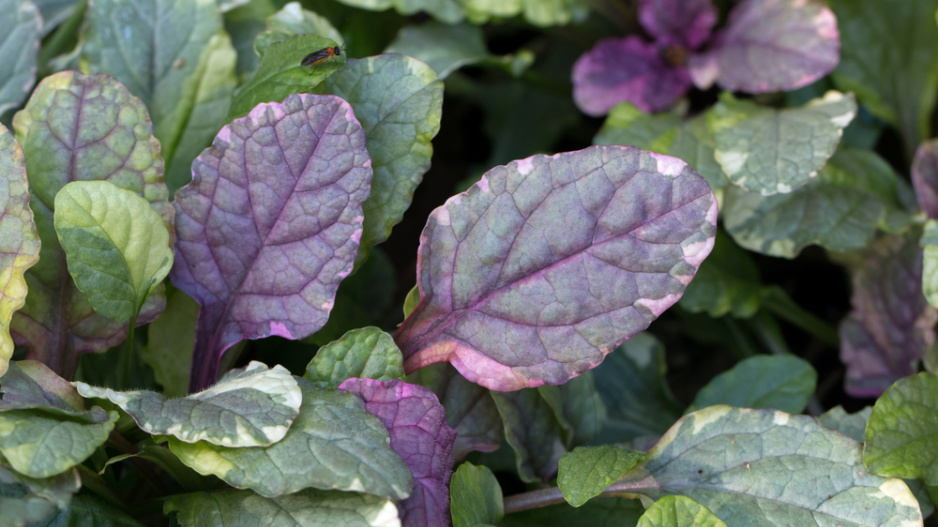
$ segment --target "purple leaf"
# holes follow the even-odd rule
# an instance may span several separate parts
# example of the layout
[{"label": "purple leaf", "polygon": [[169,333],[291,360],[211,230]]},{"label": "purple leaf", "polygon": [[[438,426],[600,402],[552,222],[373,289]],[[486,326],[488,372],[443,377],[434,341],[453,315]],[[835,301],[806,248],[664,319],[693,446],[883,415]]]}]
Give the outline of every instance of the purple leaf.
[{"label": "purple leaf", "polygon": [[920,144],[916,152],[912,167],[912,180],[919,205],[931,219],[938,219],[938,139],[933,139]]},{"label": "purple leaf", "polygon": [[646,31],[656,39],[659,44],[680,46],[688,48],[696,48],[702,44],[709,38],[713,27],[717,20],[717,12],[710,0],[639,0],[638,13],[639,21]]},{"label": "purple leaf", "polygon": [[756,93],[793,90],[810,84],[833,70],[839,61],[840,42],[835,16],[822,2],[815,0],[745,0],[732,10],[725,28],[714,37],[712,47],[704,54],[692,56],[689,61],[690,74],[699,88],[708,88],[714,77],[721,86],[728,90]]},{"label": "purple leaf", "polygon": [[657,47],[636,36],[603,39],[590,51],[580,57],[573,66],[574,100],[579,108],[588,115],[598,116],[606,114],[615,105],[624,101],[629,102],[645,112],[659,111],[670,106],[686,93],[691,84],[690,75],[682,68],[672,67],[662,58]]},{"label": "purple leaf", "polygon": [[212,145],[193,162],[193,182],[176,192],[177,230],[176,260],[171,275],[173,283],[200,304],[189,391],[197,391],[214,383],[223,351],[239,341],[275,335],[293,339],[306,337],[323,326],[331,309],[339,282],[352,270],[362,231],[362,203],[368,196],[372,175],[371,162],[365,147],[365,136],[348,103],[337,97],[293,94],[280,103],[260,103],[249,115],[221,128]]},{"label": "purple leaf", "polygon": [[421,236],[417,270],[421,301],[395,335],[408,373],[433,363],[449,361],[469,380],[501,392],[546,384],[560,384],[599,364],[620,343],[645,329],[652,320],[678,300],[713,245],[718,207],[706,181],[679,159],[627,147],[598,147],[550,156],[539,155],[494,168],[466,192],[453,197],[432,213]]},{"label": "purple leaf", "polygon": [[938,311],[928,304],[922,292],[922,253],[915,238],[896,236],[888,236],[874,241],[864,254],[864,258],[853,274],[853,310],[841,324],[839,330],[841,341],[840,359],[847,365],[845,389],[851,395],[857,397],[879,397],[895,380],[916,373],[916,363],[935,339],[933,327],[938,318]]},{"label": "purple leaf", "polygon": [[430,390],[422,386],[410,384],[397,379],[386,381],[371,379],[350,378],[342,383],[338,388],[358,394],[364,399],[366,410],[379,418],[388,429],[390,436],[390,447],[404,460],[414,477],[415,487],[410,497],[398,504],[403,527],[439,526],[450,525],[449,496],[449,485],[453,463],[453,448],[457,433],[446,422],[445,409]]}]

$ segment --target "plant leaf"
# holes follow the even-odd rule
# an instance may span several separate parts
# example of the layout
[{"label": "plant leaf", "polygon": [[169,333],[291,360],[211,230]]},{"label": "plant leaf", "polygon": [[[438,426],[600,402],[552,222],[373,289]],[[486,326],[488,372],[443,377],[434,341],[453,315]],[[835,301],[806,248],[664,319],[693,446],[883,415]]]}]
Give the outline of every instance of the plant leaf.
[{"label": "plant leaf", "polygon": [[857,107],[852,94],[843,94],[831,91],[822,98],[812,100],[802,107],[778,110],[759,106],[749,101],[735,99],[730,93],[723,93],[719,103],[708,113],[707,122],[716,143],[715,157],[732,183],[752,192],[768,195],[791,192],[817,176],[818,172],[834,152],[845,128],[855,115]]},{"label": "plant leaf", "polygon": [[918,203],[921,209],[932,219],[938,218],[938,138],[923,142],[919,145],[914,158],[911,169],[911,175]]},{"label": "plant leaf", "polygon": [[557,418],[554,409],[537,389],[525,389],[512,392],[490,392],[504,423],[504,432],[507,442],[514,452],[518,475],[524,482],[547,482],[556,471],[558,462],[566,451],[563,439],[567,432]]},{"label": "plant leaf", "polygon": [[572,76],[574,101],[583,112],[592,116],[600,116],[609,112],[611,108],[622,102],[628,102],[645,112],[656,112],[669,107],[685,94],[691,86],[690,76],[684,68],[673,67],[664,60],[655,45],[644,41],[635,35],[622,38],[607,38],[600,41],[588,52],[579,57],[573,67]]},{"label": "plant leaf", "polygon": [[314,88],[315,93],[338,95],[350,103],[366,134],[366,146],[372,159],[374,174],[370,195],[363,205],[365,217],[357,265],[361,265],[368,253],[369,248],[387,239],[393,226],[400,222],[412,199],[414,191],[429,167],[433,150],[431,140],[439,131],[442,107],[443,85],[431,68],[416,59],[399,55],[381,55],[360,60],[349,59],[343,68]]},{"label": "plant leaf", "polygon": [[707,41],[716,22],[718,17],[717,11],[710,0],[700,0],[682,1],[672,0],[662,1],[640,0],[638,4],[638,19],[642,26],[659,44],[664,46],[677,45],[693,49]]},{"label": "plant leaf", "polygon": [[288,2],[279,11],[267,17],[266,22],[267,29],[256,36],[254,40],[254,48],[259,56],[264,55],[270,45],[276,42],[286,42],[292,35],[307,34],[319,35],[338,43],[343,42],[343,37],[335,28],[328,19],[313,12],[302,8],[300,2]]},{"label": "plant leaf", "polygon": [[867,422],[865,434],[866,445],[863,460],[869,470],[874,473],[889,476],[923,479],[927,485],[934,486],[938,483],[938,460],[937,454],[938,423],[935,418],[938,407],[938,377],[930,373],[923,372],[901,379],[887,389],[877,401]]},{"label": "plant leaf", "polygon": [[32,409],[72,418],[76,420],[85,419],[89,422],[100,422],[101,415],[87,410],[82,398],[74,387],[40,362],[32,360],[10,362],[8,371],[0,380],[0,392],[4,396],[0,400],[0,411]]},{"label": "plant leaf", "polygon": [[166,308],[162,315],[147,327],[147,345],[140,350],[140,358],[152,368],[156,382],[163,386],[163,394],[168,397],[184,397],[187,393],[195,335],[195,322],[198,314],[199,306],[195,301],[183,292],[176,290],[168,299]]},{"label": "plant leaf", "polygon": [[345,380],[353,377],[377,379],[383,381],[404,377],[402,355],[390,335],[374,326],[348,331],[342,338],[319,349],[313,360],[308,364],[304,378],[319,388],[336,388]]},{"label": "plant leaf", "polygon": [[299,412],[302,396],[295,380],[288,370],[278,365],[270,369],[260,362],[252,361],[244,369],[230,370],[216,385],[181,399],[167,399],[161,394],[149,391],[119,391],[91,386],[82,382],[74,382],[75,387],[83,397],[107,399],[129,414],[143,431],[156,435],[171,435],[187,443],[202,441],[233,448],[271,445],[283,439]]},{"label": "plant leaf", "polygon": [[706,52],[689,58],[690,73],[699,88],[708,88],[714,77],[725,90],[759,93],[795,90],[810,84],[831,72],[838,64],[840,47],[837,20],[831,11],[823,2],[812,0],[744,0],[733,8],[723,29],[715,35],[710,47]]},{"label": "plant leaf", "polygon": [[45,520],[54,514],[56,509],[67,510],[72,502],[72,497],[82,485],[77,470],[73,468],[55,476],[44,478],[31,478],[17,473],[4,461],[0,459],[0,523],[8,527],[23,527]]},{"label": "plant leaf", "polygon": [[[37,57],[40,41],[42,21],[38,10],[33,2],[20,0],[0,0],[0,10],[4,15],[0,20],[0,56],[5,57],[0,63],[0,117],[9,109],[18,107],[27,95],[35,82],[37,65]],[[1,149],[9,148],[4,144]]]},{"label": "plant leaf", "polygon": [[10,333],[13,314],[24,306],[27,293],[26,271],[39,261],[40,240],[29,204],[30,197],[25,164],[22,148],[7,128],[0,124],[0,378],[4,375],[14,350],[14,343]]},{"label": "plant leaf", "polygon": [[922,290],[928,302],[934,307],[938,307],[938,221],[929,218],[924,225],[924,231],[920,243],[923,250],[922,277]]},{"label": "plant leaf", "polygon": [[503,497],[501,487],[491,470],[485,466],[476,466],[467,462],[460,465],[453,475],[450,486],[453,527],[471,527],[481,524],[497,525],[504,515]]},{"label": "plant leaf", "polygon": [[679,420],[648,454],[646,459],[608,490],[633,492],[654,500],[673,493],[690,497],[710,510],[729,525],[858,525],[871,526],[907,524],[921,526],[922,519],[918,504],[906,485],[898,479],[873,476],[862,469],[862,446],[854,440],[820,426],[814,418],[770,410],[739,409],[721,405],[707,408],[688,415]]},{"label": "plant leaf", "polygon": [[565,444],[569,448],[590,442],[597,433],[602,429],[607,417],[607,411],[606,406],[599,394],[593,378],[593,372],[589,371],[559,386],[543,386],[538,388],[542,393],[546,390],[554,390],[560,399],[558,420],[572,432]]},{"label": "plant leaf", "polygon": [[851,301],[853,309],[839,327],[841,345],[840,357],[846,366],[845,391],[856,397],[879,397],[895,380],[916,373],[918,362],[935,339],[934,325],[938,319],[938,310],[928,304],[922,293],[923,259],[916,238],[893,235],[876,239],[862,255],[862,263],[852,270],[853,293]]},{"label": "plant leaf", "polygon": [[169,447],[184,463],[204,475],[215,475],[236,488],[249,488],[265,497],[283,496],[311,487],[322,489],[363,492],[395,500],[404,499],[411,494],[412,480],[408,468],[388,444],[388,433],[378,419],[367,413],[361,400],[351,394],[316,388],[304,380],[299,380],[303,401],[299,414],[284,439],[265,447],[230,448],[218,446],[206,442],[186,443],[170,437]]},{"label": "plant leaf", "polygon": [[722,231],[718,231],[714,248],[707,260],[703,262],[694,280],[688,286],[679,303],[681,307],[691,312],[706,312],[714,319],[730,313],[737,318],[749,318],[760,308],[763,288],[759,278],[757,266],[747,252],[741,249],[729,238]]},{"label": "plant leaf", "polygon": [[43,525],[50,527],[68,527],[76,525],[92,525],[96,527],[144,527],[124,511],[92,494],[78,494],[74,499],[67,510],[60,510],[57,515],[50,519]]},{"label": "plant leaf", "polygon": [[365,410],[379,418],[389,431],[391,448],[404,459],[414,478],[414,488],[411,496],[399,504],[400,516],[405,527],[419,527],[425,525],[448,525],[451,516],[449,509],[449,485],[452,472],[453,461],[452,452],[457,432],[446,423],[445,409],[431,391],[424,387],[407,383],[397,379],[386,381],[352,378],[342,383],[339,388],[360,395],[365,402]]},{"label": "plant leaf", "polygon": [[373,11],[381,11],[393,8],[402,15],[412,15],[423,11],[446,23],[455,23],[460,21],[463,17],[461,2],[457,0],[339,0],[342,4]]},{"label": "plant leaf", "polygon": [[235,120],[220,131],[212,147],[203,152],[193,164],[194,181],[176,193],[175,207],[179,216],[175,262],[171,275],[172,283],[200,303],[190,392],[214,383],[222,353],[238,341],[276,335],[297,340],[313,333],[325,324],[340,281],[351,271],[362,230],[361,204],[368,195],[372,175],[364,135],[348,104],[337,97],[296,94],[279,103],[259,104],[248,117]]},{"label": "plant leaf", "polygon": [[479,26],[464,23],[453,25],[449,25],[434,21],[418,25],[409,25],[402,28],[395,39],[385,50],[385,53],[398,53],[411,56],[429,65],[441,80],[446,78],[449,74],[465,66],[480,62],[489,56],[482,30]]},{"label": "plant leaf", "polygon": [[838,405],[821,415],[818,419],[822,426],[836,431],[846,436],[859,442],[865,442],[865,428],[872,411],[872,407],[868,406],[861,410],[852,414],[848,414],[842,406]]},{"label": "plant leaf", "polygon": [[738,407],[757,408],[773,408],[792,413],[799,413],[803,411],[808,401],[815,391],[817,383],[817,373],[808,361],[792,355],[758,355],[739,362],[731,369],[718,375],[699,391],[687,412],[718,404],[727,404]]},{"label": "plant leaf", "polygon": [[659,499],[650,507],[646,511],[638,521],[637,527],[727,527],[727,524],[722,521],[708,509],[695,501],[685,496],[675,495],[669,495]]},{"label": "plant leaf", "polygon": [[54,226],[60,243],[66,254],[69,271],[79,290],[87,296],[96,312],[120,322],[133,321],[149,295],[169,273],[173,259],[170,236],[160,216],[145,199],[133,192],[122,189],[107,181],[73,181],[62,188],[55,196]]},{"label": "plant leaf", "polygon": [[716,202],[705,180],[679,159],[623,147],[592,147],[581,151],[548,156],[535,156],[492,169],[467,192],[453,197],[432,213],[422,234],[418,262],[421,302],[394,336],[405,357],[405,371],[411,372],[434,362],[449,361],[469,380],[499,391],[564,382],[595,366],[621,342],[646,328],[651,321],[677,300],[712,247],[715,233]]},{"label": "plant leaf", "polygon": [[606,445],[594,447],[578,447],[560,458],[557,483],[566,501],[574,507],[579,507],[600,493],[631,469],[644,458],[644,453],[627,450],[614,445]]},{"label": "plant leaf", "polygon": [[[26,274],[30,292],[23,309],[15,315],[11,327],[17,343],[29,346],[28,358],[38,359],[66,379],[71,378],[76,368],[79,354],[104,350],[123,341],[127,325],[96,314],[85,296],[79,292],[67,274],[66,259],[53,227],[54,197],[68,182],[106,180],[124,189],[136,192],[147,200],[171,233],[174,214],[162,176],[164,163],[159,154],[160,143],[153,135],[146,107],[121,84],[104,74],[86,75],[68,70],[48,76],[39,83],[25,108],[14,116],[14,129],[23,148],[30,181],[31,206],[42,243],[39,263]],[[162,307],[162,294],[153,294],[138,318],[138,325],[156,318]]]},{"label": "plant leaf", "polygon": [[572,525],[588,525],[592,527],[619,527],[635,525],[644,510],[640,502],[634,499],[614,498],[606,498],[599,500],[593,500],[578,508],[572,507],[566,503],[537,508],[507,515],[499,525],[503,527],[529,527],[533,525],[541,527],[568,527]]},{"label": "plant leaf", "polygon": [[261,525],[276,525],[280,527],[305,527],[319,525],[334,527],[400,527],[396,505],[388,499],[357,493],[308,489],[300,492],[274,498],[265,498],[248,491],[204,492],[172,495],[165,501],[163,512],[167,515],[175,511],[179,524],[184,527],[200,527],[208,525],[223,525],[227,527],[255,527]]}]

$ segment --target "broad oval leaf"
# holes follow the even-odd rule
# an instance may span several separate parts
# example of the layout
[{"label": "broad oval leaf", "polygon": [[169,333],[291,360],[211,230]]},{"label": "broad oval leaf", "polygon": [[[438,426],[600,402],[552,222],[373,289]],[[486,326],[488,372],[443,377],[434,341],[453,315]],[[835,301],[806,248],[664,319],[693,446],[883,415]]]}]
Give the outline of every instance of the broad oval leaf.
[{"label": "broad oval leaf", "polygon": [[557,483],[566,501],[574,507],[580,507],[592,498],[598,495],[610,485],[615,482],[644,458],[644,453],[626,450],[615,445],[606,445],[593,447],[578,447],[560,458]]},{"label": "broad oval leaf", "polygon": [[911,170],[912,181],[919,206],[932,220],[938,218],[938,139],[932,139],[919,145],[916,151]]},{"label": "broad oval leaf", "polygon": [[171,275],[172,282],[200,304],[190,392],[214,383],[222,353],[238,341],[276,335],[293,339],[306,337],[325,325],[340,281],[351,272],[362,230],[362,203],[368,196],[372,173],[363,133],[348,104],[337,97],[293,94],[282,103],[259,104],[247,117],[235,120],[220,131],[212,147],[203,152],[193,164],[193,182],[177,192],[174,202],[178,215],[176,258]]},{"label": "broad oval leaf", "polygon": [[442,108],[443,84],[429,66],[408,56],[393,54],[385,54],[360,60],[349,59],[345,66],[315,87],[314,93],[337,95],[347,101],[352,107],[366,134],[366,144],[374,172],[370,195],[363,205],[365,220],[357,264],[361,265],[370,247],[385,241],[410,205],[415,189],[428,169],[433,151],[431,140],[439,132]]},{"label": "broad oval leaf", "polygon": [[564,382],[595,366],[620,343],[646,328],[653,319],[677,301],[714,243],[717,204],[705,180],[679,159],[624,147],[592,147],[585,150],[551,156],[535,156],[492,169],[467,192],[453,197],[432,213],[423,233],[417,262],[421,302],[395,335],[409,372],[432,363],[450,361],[467,379],[499,392]]},{"label": "broad oval leaf", "polygon": [[874,476],[864,470],[861,457],[862,444],[823,427],[814,418],[770,410],[739,409],[721,405],[710,407],[688,415],[678,421],[648,454],[647,459],[610,488],[610,492],[633,492],[655,500],[672,493],[688,496],[709,509],[728,525],[781,525],[817,526],[838,524],[864,526],[921,525],[922,518],[917,501],[902,480]]},{"label": "broad oval leaf", "polygon": [[183,398],[171,399],[152,391],[119,391],[91,386],[82,382],[74,382],[75,387],[83,397],[107,399],[129,414],[144,432],[157,435],[171,435],[187,443],[202,441],[233,448],[271,445],[283,439],[299,411],[302,397],[300,389],[289,371],[278,365],[270,369],[261,363],[253,361],[245,368],[228,372],[218,383],[207,389]]},{"label": "broad oval leaf", "polygon": [[719,404],[728,404],[732,406],[752,408],[773,408],[792,413],[801,413],[817,387],[817,373],[807,361],[792,355],[761,355],[748,358],[735,365],[732,369],[717,376],[699,391],[687,411],[691,412],[709,406]]},{"label": "broad oval leaf", "polygon": [[66,254],[70,274],[78,287],[88,298],[96,312],[120,322],[134,321],[146,299],[168,274],[173,260],[170,236],[159,214],[152,209],[147,201],[135,193],[118,187],[108,181],[76,181],[68,184],[57,193],[55,199],[54,225],[60,242]]},{"label": "broad oval leaf", "polygon": [[638,18],[643,28],[661,45],[677,45],[692,49],[701,45],[709,38],[712,28],[717,21],[718,15],[717,11],[710,0],[639,0],[638,5]]},{"label": "broad oval leaf", "polygon": [[691,73],[699,87],[709,87],[708,78],[715,76],[719,84],[727,90],[758,93],[794,90],[808,85],[832,71],[838,65],[840,44],[836,18],[829,8],[820,0],[746,0],[736,5],[730,13],[725,28],[716,35],[710,49],[702,55],[692,56],[689,65]]},{"label": "broad oval leaf", "polygon": [[467,462],[460,465],[454,473],[450,484],[451,506],[453,527],[471,527],[481,524],[498,525],[504,515],[504,510],[502,490],[492,471],[484,465],[477,466]]},{"label": "broad oval leaf", "polygon": [[489,57],[482,28],[478,26],[467,24],[448,25],[437,22],[428,22],[420,25],[411,25],[401,28],[396,38],[385,48],[385,53],[398,53],[410,56],[424,62],[434,70],[440,79],[445,79],[448,75],[461,68],[481,61]]},{"label": "broad oval leaf", "polygon": [[0,124],[0,376],[4,375],[14,351],[14,343],[10,334],[11,320],[15,312],[23,307],[26,301],[27,291],[26,271],[39,261],[40,240],[29,204],[30,197],[25,164],[22,148],[7,128]]},{"label": "broad oval leaf", "polygon": [[186,443],[170,437],[169,448],[184,463],[203,475],[215,475],[236,488],[248,488],[265,497],[283,496],[308,488],[361,492],[396,500],[404,499],[411,494],[412,478],[408,468],[388,443],[388,432],[378,419],[367,412],[361,400],[352,394],[329,390],[317,389],[301,378],[299,382],[303,397],[299,414],[284,438],[274,444],[262,447],[228,448],[205,442]]},{"label": "broad oval leaf", "polygon": [[319,388],[336,388],[345,380],[353,377],[377,379],[383,381],[404,377],[402,354],[390,335],[375,327],[367,327],[347,332],[338,340],[320,348],[315,356],[307,366],[304,377]]},{"label": "broad oval leaf", "polygon": [[453,460],[452,453],[457,432],[446,423],[445,409],[429,389],[396,379],[384,382],[372,379],[353,379],[344,382],[339,388],[360,395],[364,401],[366,410],[379,418],[387,428],[390,435],[390,446],[405,462],[413,475],[414,487],[411,495],[399,504],[402,523],[405,527],[420,527],[426,525],[448,525],[451,516],[449,509],[449,485],[452,472]]},{"label": "broad oval leaf", "polygon": [[[14,316],[12,328],[16,341],[29,347],[28,357],[40,360],[62,376],[69,379],[74,373],[80,353],[100,351],[119,344],[124,338],[127,325],[95,313],[86,297],[78,291],[67,272],[65,255],[58,241],[53,224],[55,195],[70,181],[105,180],[145,197],[172,233],[173,211],[162,176],[164,167],[159,142],[154,136],[146,107],[119,82],[103,74],[85,75],[71,70],[47,76],[40,82],[24,109],[14,116],[17,138],[23,147],[30,181],[31,206],[42,243],[40,262],[26,274],[30,292],[23,309]],[[153,294],[138,319],[139,324],[153,320],[162,308],[162,295]]]},{"label": "broad oval leaf", "polygon": [[648,508],[639,520],[636,527],[727,527],[726,523],[722,521],[708,509],[695,501],[685,496],[675,495],[669,495],[661,498]]},{"label": "broad oval leaf", "polygon": [[707,122],[716,143],[714,155],[731,182],[749,191],[766,195],[791,192],[814,178],[836,149],[844,129],[854,117],[857,109],[853,96],[830,91],[822,98],[812,100],[803,107],[780,110],[758,106],[750,101],[738,100],[727,92],[708,114]]},{"label": "broad oval leaf", "polygon": [[15,0],[0,0],[0,12],[5,13],[0,19],[0,57],[4,57],[0,64],[0,116],[10,109],[18,106],[28,94],[35,80],[42,22],[38,9],[31,1]]}]

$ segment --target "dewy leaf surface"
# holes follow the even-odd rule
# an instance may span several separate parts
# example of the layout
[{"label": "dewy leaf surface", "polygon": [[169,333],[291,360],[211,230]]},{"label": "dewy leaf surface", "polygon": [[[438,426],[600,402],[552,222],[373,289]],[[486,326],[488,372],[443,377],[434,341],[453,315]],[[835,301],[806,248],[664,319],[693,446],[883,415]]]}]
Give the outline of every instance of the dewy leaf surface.
[{"label": "dewy leaf surface", "polygon": [[836,149],[844,129],[854,117],[857,109],[853,96],[831,91],[822,98],[812,100],[805,106],[780,110],[756,105],[750,101],[740,100],[725,92],[719,103],[708,113],[707,122],[716,143],[715,157],[732,183],[749,191],[765,195],[791,192],[814,178]]},{"label": "dewy leaf surface", "polygon": [[4,57],[0,64],[0,116],[10,109],[18,106],[28,94],[35,80],[42,20],[36,7],[32,2],[20,0],[0,0],[0,12],[5,13],[0,19],[0,57]]},{"label": "dewy leaf surface", "polygon": [[453,458],[452,454],[456,433],[446,422],[445,409],[430,390],[422,386],[407,383],[397,379],[386,381],[353,378],[343,382],[339,389],[358,394],[365,401],[365,410],[378,417],[387,428],[390,435],[390,446],[406,463],[414,478],[413,494],[398,505],[403,527],[421,527],[426,525],[443,526],[448,525],[450,520],[449,499],[449,485],[452,472]]},{"label": "dewy leaf surface", "polygon": [[560,459],[557,483],[566,501],[575,507],[581,506],[604,490],[627,472],[644,457],[643,453],[626,450],[614,445],[605,445],[594,447],[579,447],[566,454]]},{"label": "dewy leaf surface", "polygon": [[637,523],[637,527],[728,527],[725,523],[705,507],[685,496],[671,495],[660,499],[647,509]]},{"label": "dewy leaf surface", "polygon": [[698,392],[687,412],[718,404],[728,404],[732,406],[751,408],[773,408],[792,413],[801,413],[817,386],[817,373],[807,361],[792,355],[758,355],[741,361],[730,370],[718,375]]},{"label": "dewy leaf surface", "polygon": [[275,497],[293,493],[310,487],[328,490],[362,492],[394,500],[401,500],[411,495],[412,479],[409,469],[388,443],[388,432],[378,419],[367,412],[361,400],[352,394],[334,390],[317,389],[305,380],[299,379],[303,400],[299,414],[283,439],[267,447],[226,448],[204,442],[187,443],[171,438],[169,444],[171,451],[187,465],[204,475],[215,475],[236,488],[249,488],[265,497]]},{"label": "dewy leaf surface", "polygon": [[883,393],[892,383],[917,371],[917,364],[929,346],[936,341],[933,327],[938,319],[938,311],[928,303],[922,292],[923,261],[917,238],[894,235],[875,240],[863,254],[862,264],[852,271],[853,294],[851,300],[853,309],[839,327],[841,345],[840,357],[846,366],[845,390],[854,397],[875,397]]},{"label": "dewy leaf surface", "polygon": [[184,527],[200,527],[208,525],[222,525],[226,527],[254,527],[262,525],[275,525],[279,527],[309,527],[318,526],[341,527],[401,527],[396,505],[388,499],[365,494],[309,489],[300,492],[275,498],[265,498],[248,491],[234,491],[207,493],[178,494],[168,498],[164,505],[163,514],[175,513],[180,524]]},{"label": "dewy leaf surface", "polygon": [[178,399],[168,399],[160,393],[149,391],[130,391],[122,392],[90,386],[82,382],[74,383],[82,397],[107,399],[129,414],[144,432],[157,435],[171,435],[187,443],[202,441],[233,448],[271,445],[283,439],[299,411],[302,397],[300,389],[290,372],[278,364],[269,370],[264,364],[253,361],[245,368],[228,372],[217,384],[203,391]]},{"label": "dewy leaf surface", "polygon": [[122,189],[107,181],[74,181],[62,188],[55,196],[54,227],[66,255],[70,274],[78,287],[88,298],[96,312],[120,322],[133,321],[149,295],[169,273],[173,259],[170,236],[160,216],[145,199],[133,192]]},{"label": "dewy leaf surface", "polygon": [[865,471],[861,461],[862,446],[858,442],[823,427],[812,417],[791,415],[780,411],[741,409],[724,406],[714,406],[685,416],[669,430],[648,454],[646,460],[611,487],[610,491],[634,492],[655,500],[672,493],[688,496],[709,509],[728,525],[772,526],[777,525],[818,526],[834,525],[871,526],[921,525],[922,519],[917,501],[902,480],[873,476]]},{"label": "dewy leaf surface", "polygon": [[502,490],[492,471],[484,465],[476,466],[467,462],[460,465],[453,475],[450,486],[453,527],[471,527],[481,524],[497,525],[504,516],[504,510]]},{"label": "dewy leaf surface", "polygon": [[190,392],[213,384],[222,352],[239,341],[275,335],[293,339],[306,337],[325,325],[340,281],[351,272],[362,230],[362,203],[368,197],[372,174],[364,134],[349,105],[337,97],[293,94],[282,103],[259,104],[246,118],[237,119],[220,131],[212,147],[203,152],[193,164],[193,182],[176,193],[175,205],[178,215],[176,259],[171,275],[173,284],[200,303]]},{"label": "dewy leaf surface", "polygon": [[383,381],[404,377],[403,358],[392,337],[378,328],[373,326],[349,331],[338,340],[320,348],[315,356],[307,366],[304,377],[319,388],[336,388],[345,380],[354,377],[375,379]]},{"label": "dewy leaf surface", "polygon": [[29,204],[30,197],[23,151],[11,132],[0,123],[0,376],[3,376],[14,350],[14,343],[10,332],[12,316],[25,305],[27,292],[26,271],[39,261],[40,240]]},{"label": "dewy leaf surface", "polygon": [[713,245],[717,207],[706,181],[679,159],[624,147],[592,147],[581,151],[547,156],[535,156],[492,169],[468,191],[453,197],[432,213],[421,237],[417,271],[422,301],[394,336],[405,356],[405,370],[410,372],[432,363],[449,361],[469,380],[498,391],[562,383],[595,366],[620,343],[646,328],[651,321],[676,301]]},{"label": "dewy leaf surface", "polygon": [[724,28],[714,38],[710,48],[703,55],[691,56],[689,66],[691,74],[699,86],[706,87],[710,84],[701,80],[716,75],[717,82],[726,90],[758,93],[794,90],[808,85],[826,75],[838,65],[840,44],[836,18],[829,8],[820,0],[744,0],[733,8]]},{"label": "dewy leaf surface", "polygon": [[[162,177],[164,165],[159,153],[160,143],[153,135],[146,107],[121,84],[104,74],[86,75],[71,70],[48,76],[37,86],[25,108],[13,117],[17,138],[23,147],[30,182],[31,204],[42,243],[40,262],[27,273],[29,292],[25,307],[15,315],[11,327],[17,343],[29,346],[28,357],[41,360],[61,376],[69,379],[74,373],[80,353],[99,351],[118,344],[124,339],[126,325],[95,313],[86,297],[78,291],[67,272],[66,259],[53,227],[54,197],[69,181],[105,180],[145,197],[172,233],[173,210]],[[161,297],[154,293],[138,320],[142,324],[154,318],[162,308]]]},{"label": "dewy leaf surface", "polygon": [[922,142],[917,148],[911,169],[911,176],[919,206],[932,220],[938,218],[938,138]]},{"label": "dewy leaf surface", "polygon": [[349,59],[344,66],[313,89],[317,93],[337,95],[350,103],[366,135],[366,144],[374,172],[370,195],[363,205],[365,220],[357,264],[361,265],[370,247],[386,240],[409,206],[416,188],[429,168],[433,151],[431,140],[439,131],[442,107],[443,84],[429,66],[411,57],[394,54],[385,54],[360,60]]}]

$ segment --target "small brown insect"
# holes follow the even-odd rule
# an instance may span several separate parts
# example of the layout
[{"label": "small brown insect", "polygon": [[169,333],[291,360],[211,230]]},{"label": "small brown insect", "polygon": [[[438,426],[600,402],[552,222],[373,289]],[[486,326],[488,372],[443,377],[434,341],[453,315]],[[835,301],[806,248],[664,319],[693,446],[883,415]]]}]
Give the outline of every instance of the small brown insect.
[{"label": "small brown insect", "polygon": [[183,58],[177,58],[172,64],[173,68],[177,69],[181,69],[185,64],[185,59]]}]

